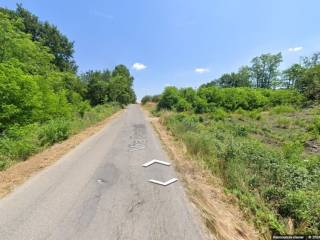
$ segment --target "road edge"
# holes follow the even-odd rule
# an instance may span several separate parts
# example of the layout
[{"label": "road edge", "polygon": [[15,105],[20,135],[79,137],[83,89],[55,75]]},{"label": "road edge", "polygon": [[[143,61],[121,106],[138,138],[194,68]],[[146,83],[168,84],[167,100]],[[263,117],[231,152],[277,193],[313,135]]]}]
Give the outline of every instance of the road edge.
[{"label": "road edge", "polygon": [[6,196],[28,180],[33,176],[46,168],[50,166],[58,161],[65,155],[81,143],[90,137],[99,133],[103,129],[104,129],[109,122],[117,118],[124,113],[126,109],[122,109],[111,115],[107,117],[103,120],[93,125],[86,128],[78,133],[71,136],[66,140],[55,144],[44,150],[43,151],[31,156],[26,160],[15,164],[9,168],[5,170],[0,172],[0,199]]},{"label": "road edge", "polygon": [[157,134],[159,138],[163,148],[168,154],[172,160],[176,172],[181,180],[182,184],[185,189],[187,197],[190,201],[200,213],[203,222],[207,229],[211,234],[212,239],[223,240],[250,240],[259,239],[258,234],[252,225],[252,224],[246,222],[244,217],[239,208],[236,206],[235,199],[231,198],[225,194],[221,181],[210,174],[208,170],[198,161],[193,160],[187,153],[185,145],[169,133],[158,117],[153,117],[150,112],[142,106],[143,111],[146,117],[149,121]]}]

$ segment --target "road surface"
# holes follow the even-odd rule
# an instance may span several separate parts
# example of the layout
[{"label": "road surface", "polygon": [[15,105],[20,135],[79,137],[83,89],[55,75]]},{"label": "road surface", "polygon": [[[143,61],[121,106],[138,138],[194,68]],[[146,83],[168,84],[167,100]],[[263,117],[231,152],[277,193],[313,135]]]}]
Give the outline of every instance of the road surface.
[{"label": "road surface", "polygon": [[207,238],[194,208],[187,200],[181,183],[177,181],[167,186],[162,186],[147,181],[151,179],[164,182],[173,178],[177,177],[172,166],[154,164],[148,167],[142,167],[143,164],[153,159],[168,161],[168,158],[162,149],[159,140],[146,119],[139,105],[130,105],[127,110],[118,117],[110,122],[103,130],[86,140],[52,166],[44,170],[19,187],[12,193],[0,201],[0,239],[5,240],[9,239],[16,240],[24,239],[29,240],[63,240],[67,239],[84,240],[179,240],[195,240]]}]

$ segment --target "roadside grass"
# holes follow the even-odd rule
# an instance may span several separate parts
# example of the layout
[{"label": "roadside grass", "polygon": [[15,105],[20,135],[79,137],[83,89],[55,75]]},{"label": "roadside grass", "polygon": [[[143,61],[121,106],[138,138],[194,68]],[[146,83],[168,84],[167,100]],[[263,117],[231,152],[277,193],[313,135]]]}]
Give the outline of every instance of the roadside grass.
[{"label": "roadside grass", "polygon": [[297,109],[287,106],[278,106],[267,111],[257,109],[253,111],[240,110],[229,113],[219,109],[209,114],[194,114],[190,112],[177,113],[171,112],[158,112],[162,121],[173,135],[183,141],[188,151],[194,158],[204,162],[213,175],[220,177],[223,181],[227,191],[239,199],[239,204],[245,214],[253,220],[257,228],[266,239],[270,236],[271,232],[281,233],[314,234],[320,234],[320,124],[318,107],[306,109]]},{"label": "roadside grass", "polygon": [[53,119],[43,124],[35,123],[23,126],[13,126],[0,136],[0,171],[8,168],[17,162],[26,160],[30,156],[37,153],[54,144],[62,141],[90,126],[100,121],[116,112],[120,109],[120,105],[114,105],[108,104],[106,105],[100,105],[94,108],[89,109],[82,114],[77,115],[70,119],[68,118],[63,118]]}]

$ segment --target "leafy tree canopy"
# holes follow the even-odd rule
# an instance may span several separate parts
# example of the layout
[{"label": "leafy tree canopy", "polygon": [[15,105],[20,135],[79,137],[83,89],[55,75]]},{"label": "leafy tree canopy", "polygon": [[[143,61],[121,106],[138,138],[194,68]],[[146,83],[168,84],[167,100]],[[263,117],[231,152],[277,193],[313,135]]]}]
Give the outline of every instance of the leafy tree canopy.
[{"label": "leafy tree canopy", "polygon": [[74,43],[69,41],[67,37],[60,32],[57,27],[47,22],[41,22],[38,17],[34,15],[24,8],[19,3],[15,11],[6,9],[4,8],[0,8],[0,12],[7,14],[7,16],[16,21],[20,21],[20,24],[16,26],[22,31],[26,33],[31,35],[31,40],[39,42],[44,46],[48,47],[50,52],[55,56],[51,59],[60,71],[69,71],[76,72],[77,67],[73,58],[74,48]]},{"label": "leafy tree canopy", "polygon": [[253,58],[251,70],[253,79],[254,79],[256,87],[263,88],[268,88],[275,87],[278,85],[279,81],[278,77],[279,75],[279,69],[278,71],[279,66],[282,61],[282,55],[283,54],[280,53],[276,54],[262,54],[261,56]]}]

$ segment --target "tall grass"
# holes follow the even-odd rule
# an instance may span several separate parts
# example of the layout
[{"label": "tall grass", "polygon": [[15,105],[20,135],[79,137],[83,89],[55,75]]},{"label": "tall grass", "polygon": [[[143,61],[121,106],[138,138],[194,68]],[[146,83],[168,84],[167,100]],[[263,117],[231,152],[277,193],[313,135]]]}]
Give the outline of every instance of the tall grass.
[{"label": "tall grass", "polygon": [[120,109],[120,106],[116,104],[109,105],[100,105],[94,108],[90,108],[80,116],[80,114],[70,119],[66,118],[61,118],[53,119],[43,124],[35,123],[23,126],[14,126],[10,128],[0,136],[0,170],[3,170],[17,162],[25,160],[32,155],[55,143],[65,140],[71,135],[76,133],[98,122],[111,115]]},{"label": "tall grass", "polygon": [[221,121],[219,116],[216,120],[209,113],[209,117],[184,113],[162,114],[162,120],[171,132],[185,143],[189,153],[197,159],[202,160],[212,172],[222,178],[228,191],[237,196],[241,207],[251,214],[259,230],[267,235],[271,231],[279,233],[286,233],[288,219],[293,220],[296,234],[306,233],[320,234],[320,155],[306,158],[302,157],[303,147],[300,143],[293,142],[281,148],[273,148],[251,137],[247,133],[251,130],[246,127],[231,121]]}]

